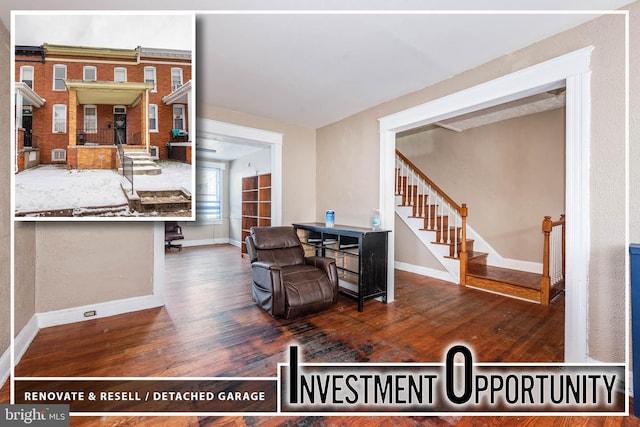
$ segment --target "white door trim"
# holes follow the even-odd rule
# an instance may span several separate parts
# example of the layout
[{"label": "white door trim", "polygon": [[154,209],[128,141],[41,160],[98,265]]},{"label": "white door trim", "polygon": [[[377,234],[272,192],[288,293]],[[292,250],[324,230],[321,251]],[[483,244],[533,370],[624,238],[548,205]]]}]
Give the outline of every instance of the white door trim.
[{"label": "white door trim", "polygon": [[271,207],[271,225],[281,225],[282,217],[282,154],[283,134],[275,132],[217,121],[209,119],[197,118],[197,132],[203,132],[255,141],[270,147],[271,155],[271,196],[272,200]]},{"label": "white door trim", "polygon": [[[394,215],[395,145],[397,132],[417,128],[450,117],[488,107],[566,85],[566,215],[568,219],[566,227],[567,253],[566,251],[565,363],[582,363],[588,361],[588,298],[590,246],[589,165],[591,115],[590,70],[590,58],[594,47],[590,46],[532,66],[484,83],[379,119],[380,128],[380,210],[383,228],[394,231]],[[390,238],[389,253],[389,301],[394,300],[393,266],[394,262],[394,241]]]}]

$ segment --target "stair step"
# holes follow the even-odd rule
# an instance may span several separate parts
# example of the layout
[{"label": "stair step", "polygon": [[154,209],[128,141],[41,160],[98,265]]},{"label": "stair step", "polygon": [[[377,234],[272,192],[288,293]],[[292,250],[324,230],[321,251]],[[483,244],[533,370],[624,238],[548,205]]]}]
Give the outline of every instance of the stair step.
[{"label": "stair step", "polygon": [[436,241],[432,243],[440,243],[453,245],[453,238],[460,243],[462,235],[461,231],[461,227],[446,227],[448,228],[436,230]]},{"label": "stair step", "polygon": [[472,263],[468,264],[466,278],[466,286],[472,287],[514,297],[535,302],[540,302],[541,294],[541,275],[539,274],[504,268],[491,266],[484,264]]},{"label": "stair step", "polygon": [[540,284],[541,274],[534,273],[492,266],[484,264],[473,264],[468,266],[467,271],[467,275],[498,281],[532,289],[540,290]]},{"label": "stair step", "polygon": [[[462,248],[462,242],[460,238],[454,246],[453,242],[449,243],[449,247],[450,249],[449,254],[446,258],[458,259]],[[483,255],[481,254],[488,255],[487,253],[481,252],[474,252],[474,239],[466,239],[466,250],[469,261],[473,258],[469,255],[474,253],[476,257]],[[457,248],[457,253],[454,254],[454,252]]]},{"label": "stair step", "polygon": [[470,251],[467,256],[467,260],[468,266],[470,262],[471,263],[478,264],[482,264],[486,265],[488,254],[489,253],[483,252]]},{"label": "stair step", "polygon": [[429,209],[431,210],[430,214],[424,218],[424,229],[431,230],[435,231],[441,228],[448,228],[449,224],[449,216],[442,216],[437,214],[437,205],[429,205]]}]

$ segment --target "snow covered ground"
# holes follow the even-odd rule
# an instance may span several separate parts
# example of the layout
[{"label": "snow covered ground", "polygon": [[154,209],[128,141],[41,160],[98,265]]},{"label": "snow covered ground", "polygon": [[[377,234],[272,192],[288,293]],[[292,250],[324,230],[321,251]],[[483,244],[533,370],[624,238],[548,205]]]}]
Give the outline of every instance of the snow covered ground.
[{"label": "snow covered ground", "polygon": [[[15,175],[15,214],[22,213],[55,210],[127,205],[127,200],[121,188],[121,183],[126,190],[131,188],[129,181],[117,172],[108,170],[67,170],[64,166],[42,165],[37,167],[26,170]],[[191,193],[193,168],[189,164],[167,161],[161,161],[157,163],[162,167],[162,173],[158,175],[134,175],[134,190],[185,189]]]}]

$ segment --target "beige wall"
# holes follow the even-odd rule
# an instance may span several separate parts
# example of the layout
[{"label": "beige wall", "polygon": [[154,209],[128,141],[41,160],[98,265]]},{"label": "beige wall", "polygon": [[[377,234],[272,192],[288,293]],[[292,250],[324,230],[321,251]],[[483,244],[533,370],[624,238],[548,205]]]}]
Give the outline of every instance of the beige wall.
[{"label": "beige wall", "polygon": [[[592,56],[592,120],[590,196],[591,256],[589,263],[589,356],[597,360],[608,362],[621,362],[625,360],[625,319],[624,315],[625,289],[625,262],[627,251],[625,243],[625,195],[624,50],[624,16],[606,16],[550,38],[419,91],[369,109],[339,122],[317,130],[317,174],[318,192],[316,218],[321,219],[323,210],[329,207],[336,210],[337,221],[366,225],[370,209],[379,204],[379,149],[378,118],[442,97],[538,63],[591,45],[595,47]],[[630,28],[638,25],[639,3],[631,5],[633,15]],[[640,96],[637,91],[631,93],[631,98]],[[633,55],[639,55],[638,50],[631,49]]]},{"label": "beige wall", "polygon": [[15,236],[14,243],[15,247],[14,272],[14,299],[15,297],[14,310],[15,330],[16,336],[23,329],[36,313],[36,224],[16,222],[14,226],[15,232]]},{"label": "beige wall", "polygon": [[36,232],[36,312],[45,312],[122,299],[153,294],[153,248],[154,240],[153,223],[147,223],[49,222],[37,224]]},{"label": "beige wall", "polygon": [[[543,235],[541,231],[541,222],[546,214],[556,219],[564,212],[565,156],[565,110],[561,108],[553,110],[507,120],[459,132],[435,128],[420,132],[413,132],[398,138],[396,147],[458,203],[466,203],[469,208],[468,224],[476,231],[503,257],[519,260],[542,263]],[[402,261],[396,254],[396,260]]]},{"label": "beige wall", "polygon": [[198,116],[209,119],[234,124],[251,127],[283,134],[282,161],[282,224],[284,225],[296,222],[313,221],[315,216],[316,196],[316,165],[315,130],[277,122],[272,120],[261,118],[206,105],[198,105]]},{"label": "beige wall", "polygon": [[424,268],[441,271],[448,275],[447,271],[438,259],[424,246],[420,240],[416,238],[411,229],[405,224],[403,220],[396,216],[395,219],[395,226],[393,238],[395,239],[395,262],[400,263],[409,264],[407,265],[398,264],[398,268],[406,269],[420,273],[416,267]]},{"label": "beige wall", "polygon": [[[11,162],[7,160],[10,156],[11,139],[9,134],[6,130],[9,129],[11,117],[9,110],[6,106],[10,104],[10,85],[4,84],[0,92],[0,105],[5,106],[0,115],[0,128],[6,131],[0,132],[0,159],[4,159],[0,172],[0,198],[3,202],[0,206],[0,357],[8,350],[11,338],[10,321],[10,276],[11,216],[9,200],[10,200],[11,190],[9,185],[11,172],[10,168]],[[4,25],[0,22],[0,64],[4,64],[0,70],[0,82],[10,82],[10,34]]]}]

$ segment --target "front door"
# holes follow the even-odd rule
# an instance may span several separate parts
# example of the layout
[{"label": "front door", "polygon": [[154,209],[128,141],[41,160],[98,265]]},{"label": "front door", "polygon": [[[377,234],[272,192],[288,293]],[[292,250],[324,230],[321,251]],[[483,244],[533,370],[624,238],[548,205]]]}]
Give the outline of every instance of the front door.
[{"label": "front door", "polygon": [[126,144],[126,137],[127,133],[126,124],[126,113],[114,113],[114,144],[118,145],[122,145]]},{"label": "front door", "polygon": [[24,130],[24,147],[32,147],[32,113],[30,109],[23,110],[22,122],[22,126]]}]

